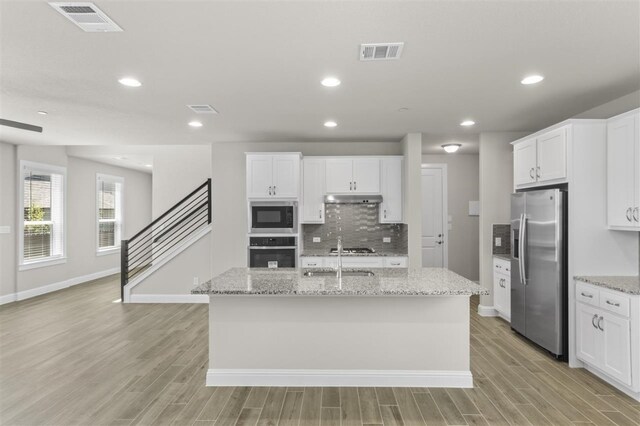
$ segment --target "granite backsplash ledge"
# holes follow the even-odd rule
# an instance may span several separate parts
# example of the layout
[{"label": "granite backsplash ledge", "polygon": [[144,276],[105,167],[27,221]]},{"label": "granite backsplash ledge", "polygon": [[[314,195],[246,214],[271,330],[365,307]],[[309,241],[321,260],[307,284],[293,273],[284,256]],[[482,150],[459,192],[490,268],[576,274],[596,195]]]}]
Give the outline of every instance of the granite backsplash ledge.
[{"label": "granite backsplash ledge", "polygon": [[[328,253],[331,248],[337,247],[337,237],[342,235],[343,247],[356,247],[371,248],[378,252],[407,253],[408,239],[406,224],[379,224],[378,204],[327,204],[325,210],[325,224],[308,224],[302,225],[303,246],[303,252],[324,252]],[[383,237],[392,239],[390,243],[383,243]],[[321,238],[321,242],[312,242],[315,237]]]}]

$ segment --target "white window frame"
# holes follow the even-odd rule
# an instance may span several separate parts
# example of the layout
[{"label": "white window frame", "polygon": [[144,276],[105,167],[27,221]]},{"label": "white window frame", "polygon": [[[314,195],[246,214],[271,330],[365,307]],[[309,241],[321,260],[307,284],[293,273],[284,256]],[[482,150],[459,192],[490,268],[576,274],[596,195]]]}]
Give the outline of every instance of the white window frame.
[{"label": "white window frame", "polygon": [[[19,193],[18,214],[19,229],[18,238],[18,270],[21,271],[60,264],[66,263],[67,257],[67,171],[66,167],[57,166],[29,161],[21,160],[18,172],[18,195]],[[24,169],[39,173],[48,174],[58,174],[62,176],[62,226],[63,230],[61,235],[62,241],[61,247],[62,253],[60,254],[34,260],[24,260],[24,227],[25,223],[24,212]]]},{"label": "white window frame", "polygon": [[[112,254],[120,252],[121,244],[121,240],[125,234],[124,231],[124,195],[125,181],[123,177],[97,173],[96,176],[96,189],[95,216],[96,220],[95,239],[96,255],[99,256]],[[119,200],[116,200],[116,214],[120,214],[119,226],[120,231],[119,236],[116,235],[115,244],[114,246],[99,248],[99,227],[100,223],[99,214],[99,205],[100,181],[116,183],[121,185],[121,189],[119,195]],[[113,221],[114,222],[119,222],[117,217]],[[106,222],[109,220],[104,220],[101,222]]]}]

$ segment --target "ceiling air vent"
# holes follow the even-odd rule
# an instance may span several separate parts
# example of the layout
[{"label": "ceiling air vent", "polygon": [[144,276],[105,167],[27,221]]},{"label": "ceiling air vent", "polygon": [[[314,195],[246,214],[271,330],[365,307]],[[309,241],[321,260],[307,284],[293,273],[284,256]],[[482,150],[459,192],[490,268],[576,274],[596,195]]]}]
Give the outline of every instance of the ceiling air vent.
[{"label": "ceiling air vent", "polygon": [[194,112],[200,114],[218,114],[218,110],[217,112],[211,105],[205,105],[207,104],[203,105],[187,105],[187,107],[191,109]]},{"label": "ceiling air vent", "polygon": [[79,27],[86,32],[119,32],[124,31],[103,12],[92,3],[88,2],[50,2],[49,4],[56,10]]},{"label": "ceiling air vent", "polygon": [[360,60],[363,61],[390,60],[398,59],[402,52],[404,44],[402,41],[397,43],[379,43],[361,44],[360,49]]}]

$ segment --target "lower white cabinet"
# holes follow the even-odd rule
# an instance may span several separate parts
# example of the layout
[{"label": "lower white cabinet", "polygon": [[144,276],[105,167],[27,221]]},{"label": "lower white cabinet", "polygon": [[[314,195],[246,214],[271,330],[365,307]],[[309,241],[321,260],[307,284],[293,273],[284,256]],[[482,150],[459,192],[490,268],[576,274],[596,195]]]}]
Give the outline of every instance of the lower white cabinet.
[{"label": "lower white cabinet", "polygon": [[640,382],[637,377],[640,372],[640,353],[633,353],[638,351],[638,340],[640,340],[639,318],[636,317],[640,303],[639,296],[633,296],[623,293],[601,288],[577,281],[576,286],[576,357],[601,373],[634,392],[640,392]]},{"label": "lower white cabinet", "polygon": [[510,261],[508,260],[494,257],[493,268],[493,288],[494,308],[502,318],[510,322],[511,302],[510,271]]},{"label": "lower white cabinet", "polygon": [[[388,257],[386,256],[344,256],[342,259],[343,268],[407,268],[407,257],[403,256]],[[304,268],[337,268],[337,256],[302,256],[300,264]]]}]

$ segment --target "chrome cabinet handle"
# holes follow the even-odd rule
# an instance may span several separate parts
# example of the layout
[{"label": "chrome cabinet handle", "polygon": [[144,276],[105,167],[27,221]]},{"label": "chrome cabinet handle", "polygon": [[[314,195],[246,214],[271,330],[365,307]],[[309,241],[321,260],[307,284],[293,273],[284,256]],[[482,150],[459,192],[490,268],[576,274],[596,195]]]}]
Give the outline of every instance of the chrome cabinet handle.
[{"label": "chrome cabinet handle", "polygon": [[357,182],[355,181],[353,182],[354,190],[357,190]]},{"label": "chrome cabinet handle", "polygon": [[350,190],[353,190],[353,182],[350,182]]},{"label": "chrome cabinet handle", "polygon": [[322,219],[322,209],[319,209],[319,218]]},{"label": "chrome cabinet handle", "polygon": [[632,215],[632,209],[631,207],[627,209],[626,213],[626,217],[629,222],[633,221],[632,220],[631,213]]},{"label": "chrome cabinet handle", "polygon": [[315,266],[318,264],[314,263],[309,263],[306,265],[311,266]]},{"label": "chrome cabinet handle", "polygon": [[633,210],[633,219],[637,222],[639,222],[640,220],[639,215],[638,217],[639,212],[639,208],[637,207],[636,206]]},{"label": "chrome cabinet handle", "polygon": [[595,313],[592,319],[592,324],[594,328],[598,328],[595,322],[595,321],[598,317],[597,313],[596,315]]},{"label": "chrome cabinet handle", "polygon": [[614,307],[619,307],[620,305],[620,303],[614,302],[609,301],[611,300],[606,300],[606,303],[609,305],[616,306]]},{"label": "chrome cabinet handle", "polygon": [[538,166],[536,172],[536,176],[537,178],[541,178],[541,173],[540,166]]},{"label": "chrome cabinet handle", "polygon": [[583,292],[581,292],[581,295],[584,296],[582,297],[593,298],[593,295],[591,294],[587,294]]},{"label": "chrome cabinet handle", "polygon": [[597,324],[598,324],[598,328],[602,331],[604,331],[604,330],[601,325],[604,318],[601,315],[600,317]]},{"label": "chrome cabinet handle", "polygon": [[437,244],[441,245],[443,242],[444,241],[437,241]]},{"label": "chrome cabinet handle", "polygon": [[386,220],[387,216],[387,211],[388,210],[384,209],[384,217]]},{"label": "chrome cabinet handle", "polygon": [[531,179],[535,179],[534,172],[534,168],[531,168],[530,171],[530,177]]},{"label": "chrome cabinet handle", "polygon": [[399,266],[400,264],[400,262],[391,262],[391,265],[394,266]]},{"label": "chrome cabinet handle", "polygon": [[276,186],[273,186],[273,195],[276,195]]},{"label": "chrome cabinet handle", "polygon": [[269,191],[268,189],[269,195],[273,195],[272,192],[272,188],[273,187],[269,186]]}]

